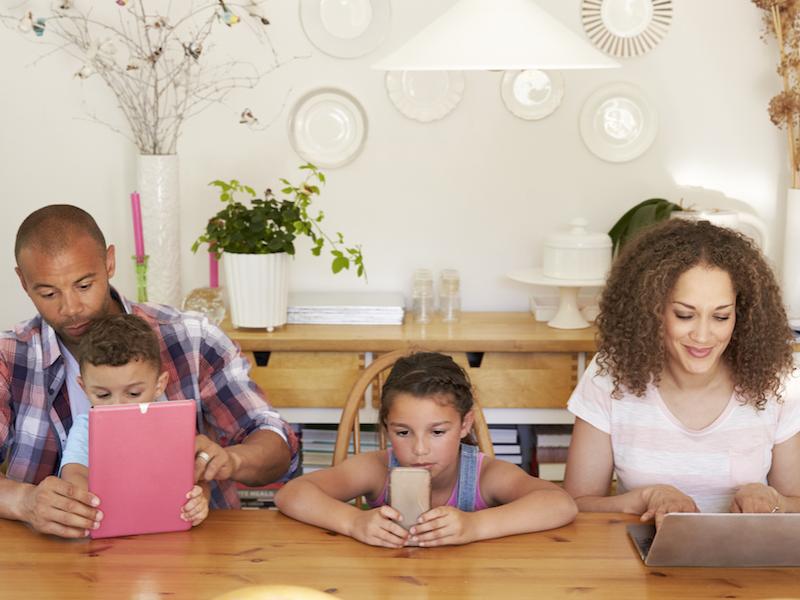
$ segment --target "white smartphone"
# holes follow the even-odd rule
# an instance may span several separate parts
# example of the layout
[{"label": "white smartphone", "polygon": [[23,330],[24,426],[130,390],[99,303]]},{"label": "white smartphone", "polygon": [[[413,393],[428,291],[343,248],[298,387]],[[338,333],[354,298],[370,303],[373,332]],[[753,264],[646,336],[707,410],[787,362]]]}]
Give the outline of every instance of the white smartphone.
[{"label": "white smartphone", "polygon": [[390,505],[402,515],[401,526],[408,529],[417,522],[420,515],[430,510],[430,473],[427,469],[412,467],[396,467],[391,470],[389,483]]}]

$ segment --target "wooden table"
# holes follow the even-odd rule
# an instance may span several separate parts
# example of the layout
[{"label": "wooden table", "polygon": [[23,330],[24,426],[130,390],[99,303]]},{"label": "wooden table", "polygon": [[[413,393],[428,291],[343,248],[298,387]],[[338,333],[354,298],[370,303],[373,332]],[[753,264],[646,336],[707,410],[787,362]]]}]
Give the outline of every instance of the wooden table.
[{"label": "wooden table", "polygon": [[335,598],[354,599],[410,598],[443,599],[601,598],[668,599],[797,597],[800,592],[800,568],[749,569],[649,568],[643,565],[627,537],[624,524],[636,518],[613,514],[581,514],[574,523],[561,529],[475,543],[459,547],[396,550],[376,548],[292,520],[274,511],[215,511],[203,525],[189,532],[92,541],[69,541],[43,536],[17,522],[0,521],[0,598],[28,599],[45,598],[73,599],[176,598],[207,599],[239,587],[273,583],[303,585],[326,591]]}]

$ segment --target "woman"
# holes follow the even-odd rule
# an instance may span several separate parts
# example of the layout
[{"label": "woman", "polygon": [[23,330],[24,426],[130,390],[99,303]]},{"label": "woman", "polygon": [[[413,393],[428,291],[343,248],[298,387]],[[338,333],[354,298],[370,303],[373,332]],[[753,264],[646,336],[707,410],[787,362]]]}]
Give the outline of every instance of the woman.
[{"label": "woman", "polygon": [[[800,382],[792,374],[792,337],[774,275],[758,249],[741,234],[703,222],[673,219],[647,230],[627,246],[615,261],[600,302],[598,352],[571,396],[568,407],[576,418],[568,460],[565,485],[582,511],[613,511],[640,514],[643,521],[655,517],[657,526],[667,512],[799,512],[800,503]],[[613,471],[617,474],[616,495],[608,495]]]}]

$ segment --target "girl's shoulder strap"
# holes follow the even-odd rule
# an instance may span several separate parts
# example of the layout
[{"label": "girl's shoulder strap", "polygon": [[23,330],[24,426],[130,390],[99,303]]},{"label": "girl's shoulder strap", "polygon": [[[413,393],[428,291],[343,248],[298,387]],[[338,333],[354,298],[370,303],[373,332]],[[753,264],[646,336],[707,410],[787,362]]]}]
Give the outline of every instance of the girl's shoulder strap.
[{"label": "girl's shoulder strap", "polygon": [[462,443],[460,453],[458,486],[457,505],[457,509],[467,512],[475,512],[475,498],[480,475],[479,470],[479,451],[477,447],[469,444]]}]

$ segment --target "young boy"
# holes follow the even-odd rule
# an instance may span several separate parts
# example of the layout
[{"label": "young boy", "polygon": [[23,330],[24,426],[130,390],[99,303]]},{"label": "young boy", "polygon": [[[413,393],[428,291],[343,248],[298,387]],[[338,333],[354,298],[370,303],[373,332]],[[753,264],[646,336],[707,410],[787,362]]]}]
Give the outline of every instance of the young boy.
[{"label": "young boy", "polygon": [[[141,318],[130,314],[119,314],[98,320],[81,339],[78,351],[80,374],[78,382],[93,406],[151,402],[159,398],[164,393],[169,373],[161,371],[160,349],[156,336],[148,324]],[[88,414],[75,416],[69,433],[60,468],[60,477],[83,489],[88,489]],[[194,486],[187,494],[187,501],[181,511],[181,518],[197,526],[208,516],[209,488],[204,484]],[[197,453],[200,473],[211,455],[217,456],[215,445],[202,435],[202,453]],[[198,469],[196,464],[195,475],[197,480]]]}]

